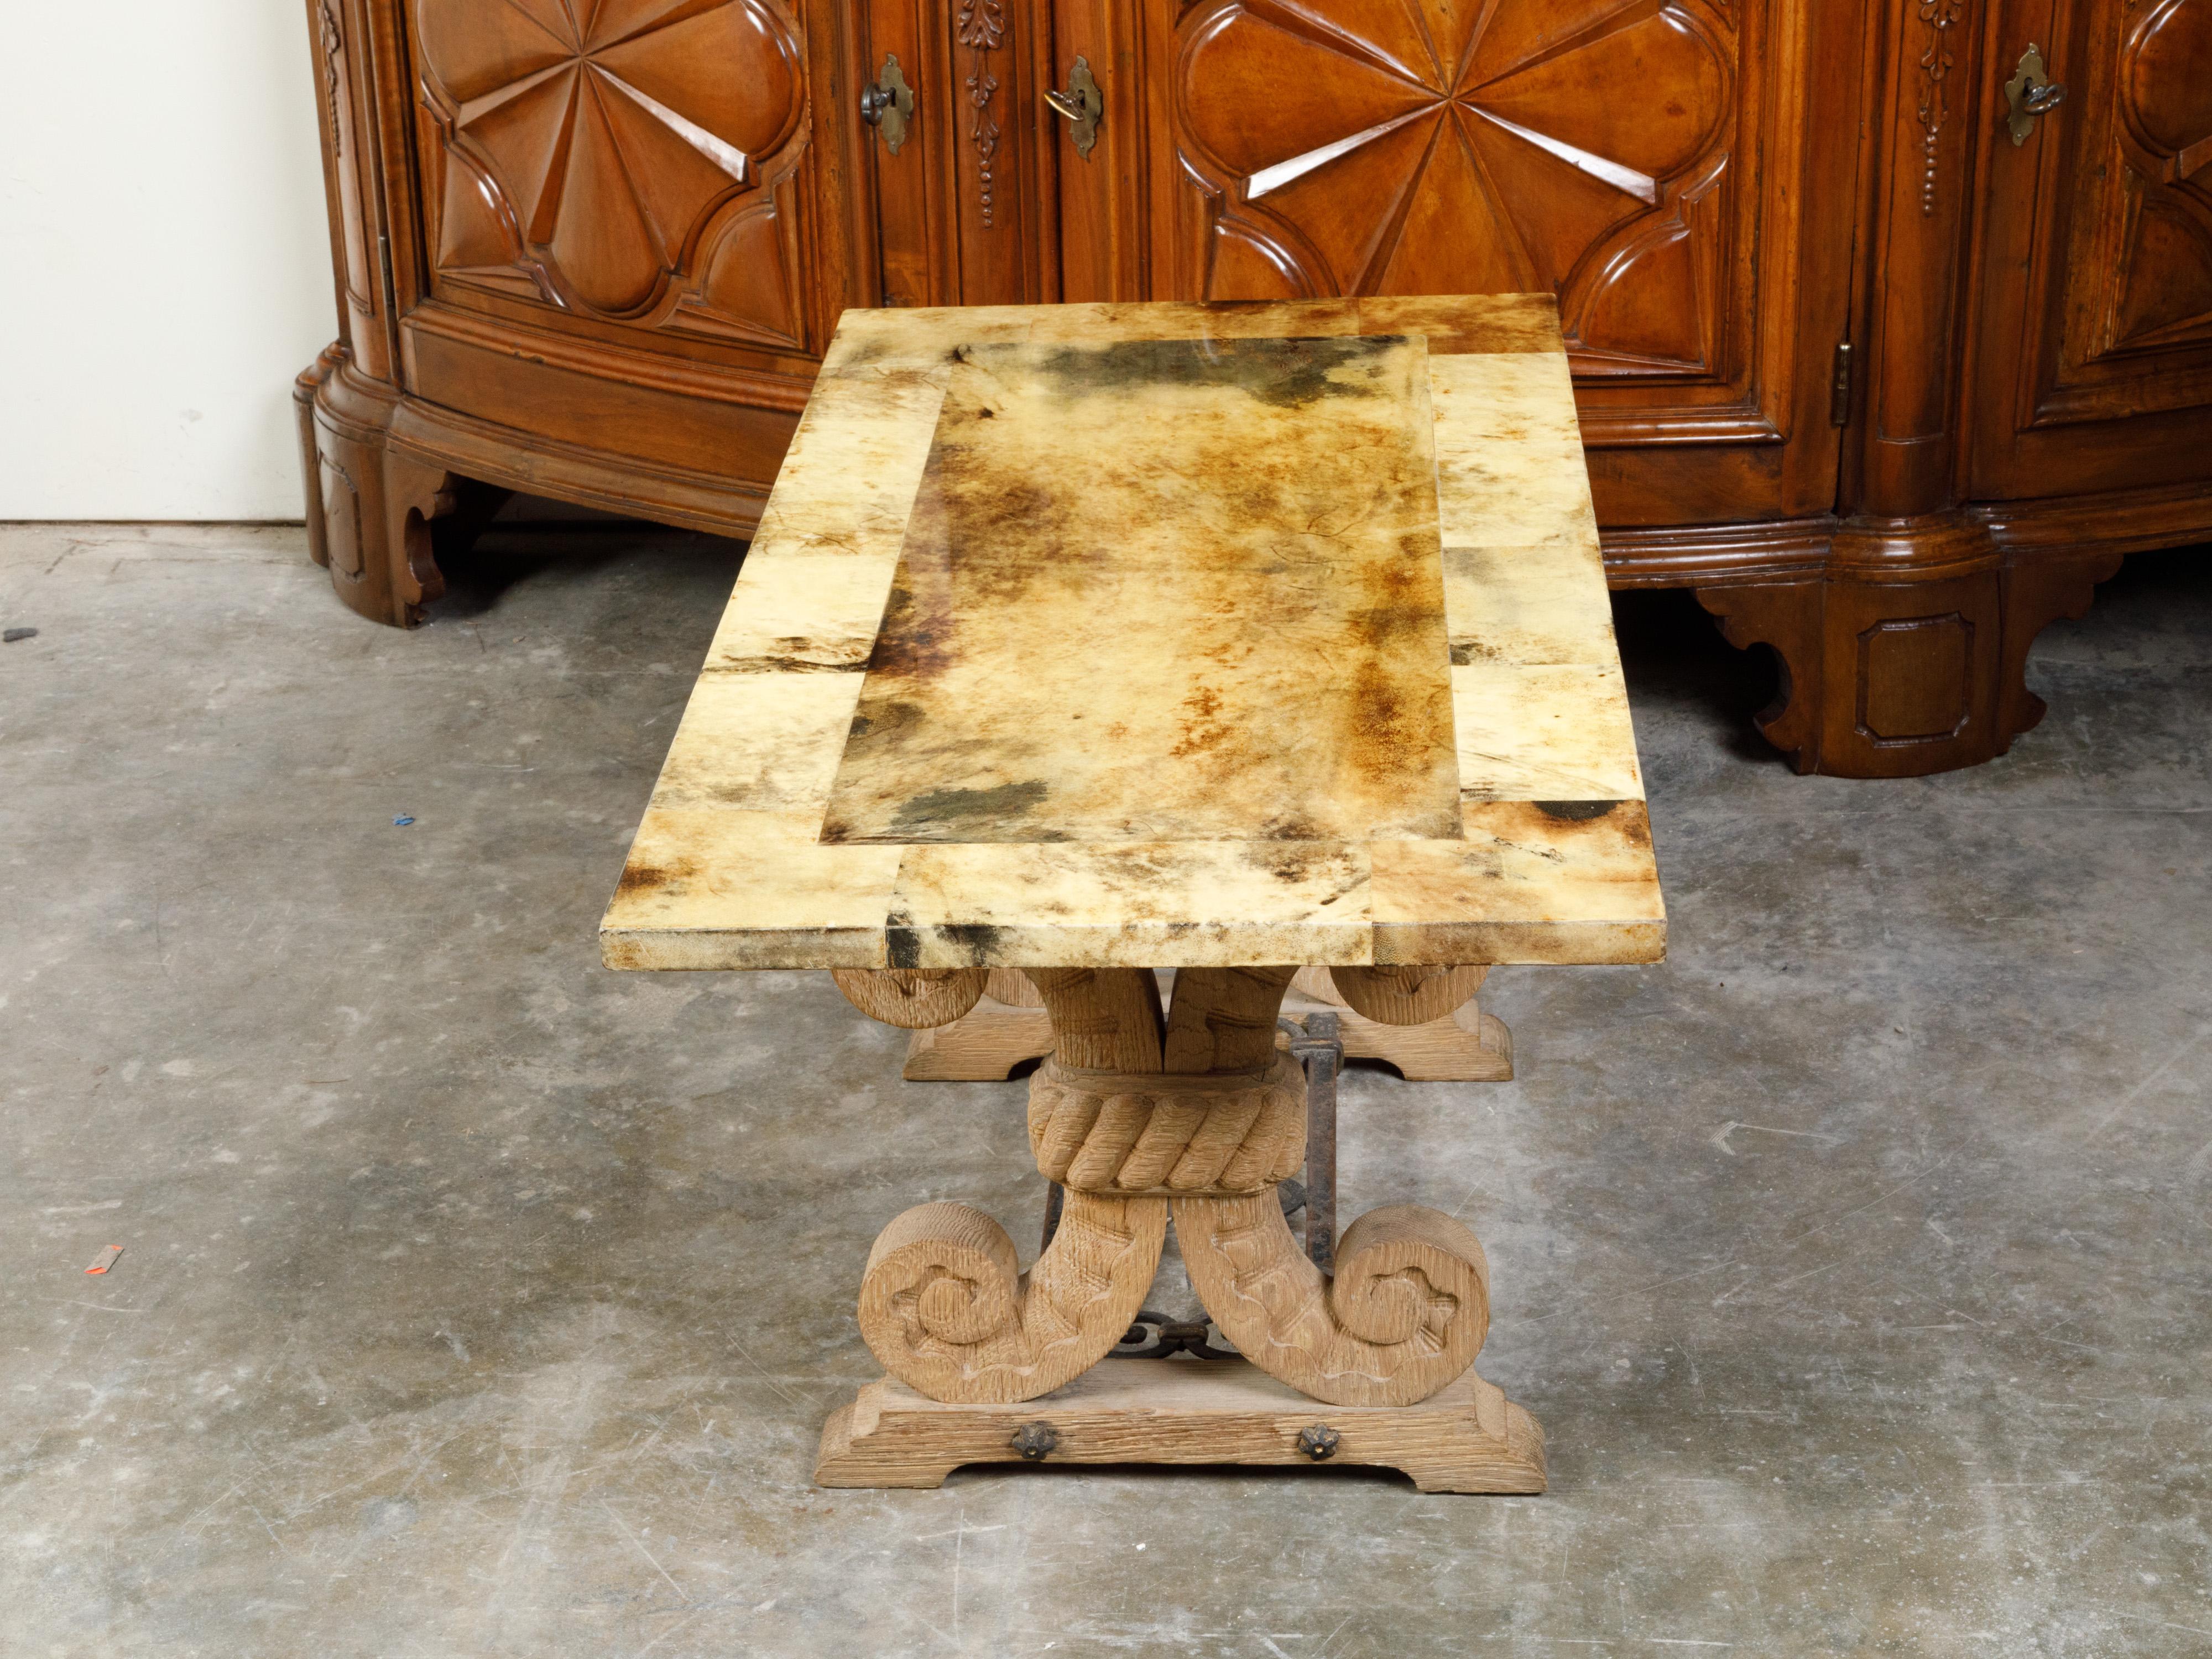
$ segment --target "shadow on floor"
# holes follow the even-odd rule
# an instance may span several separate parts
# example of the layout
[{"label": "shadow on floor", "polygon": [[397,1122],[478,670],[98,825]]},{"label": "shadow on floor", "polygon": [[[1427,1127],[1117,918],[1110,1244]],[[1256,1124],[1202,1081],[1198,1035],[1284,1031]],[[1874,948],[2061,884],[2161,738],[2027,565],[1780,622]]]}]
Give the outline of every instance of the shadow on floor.
[{"label": "shadow on floor", "polygon": [[[2116,576],[2095,588],[2092,606],[2084,619],[2053,623],[2051,629],[2094,634],[2100,626],[2154,629],[2179,622],[2193,628],[2212,578],[2212,543],[2134,554],[2124,559]],[[2051,638],[2051,629],[2038,642]]]},{"label": "shadow on floor", "polygon": [[510,591],[556,569],[568,578],[588,577],[604,567],[634,559],[642,551],[729,562],[733,577],[747,544],[739,540],[611,515],[533,497],[513,497],[486,521],[483,514],[465,511],[433,525],[434,556],[446,579],[446,593],[427,608],[431,619],[462,620],[483,616],[501,604]]},{"label": "shadow on floor", "polygon": [[1715,740],[1737,758],[1787,765],[1783,757],[1759,736],[1753,717],[1774,699],[1779,683],[1778,659],[1769,647],[1738,650],[1726,641],[1715,620],[1686,589],[1616,591],[1612,596],[1614,623],[1625,677],[1636,702],[1661,700],[1710,728]]}]

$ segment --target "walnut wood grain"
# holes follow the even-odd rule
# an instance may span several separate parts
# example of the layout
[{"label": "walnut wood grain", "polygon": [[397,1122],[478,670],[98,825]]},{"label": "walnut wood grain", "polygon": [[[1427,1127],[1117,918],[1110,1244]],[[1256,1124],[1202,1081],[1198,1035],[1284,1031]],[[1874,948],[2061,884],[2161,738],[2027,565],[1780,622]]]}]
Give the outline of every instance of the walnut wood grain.
[{"label": "walnut wood grain", "polygon": [[[1987,179],[1973,216],[1980,248],[1972,313],[1974,416],[1966,461],[1968,495],[2007,500],[2142,489],[2205,476],[2206,409],[2212,400],[2212,131],[2203,89],[2212,79],[2212,22],[2198,0],[2119,4],[2117,0],[1990,0],[1991,38],[2002,47],[1989,73],[2006,76],[2027,41],[2038,42],[2069,95],[2017,148],[2000,129],[1979,134],[1975,161]],[[2033,202],[2036,213],[2007,211],[2007,204]]]},{"label": "walnut wood grain", "polygon": [[[678,8],[564,9],[553,0],[307,0],[339,338],[308,378],[302,459],[312,542],[345,603],[382,622],[419,622],[441,584],[426,526],[473,481],[730,535],[751,533],[836,318],[848,306],[1546,289],[1559,298],[1613,584],[1692,586],[1790,664],[1787,703],[1762,726],[1805,769],[1873,777],[1939,770],[2001,753],[2038,711],[2019,674],[2037,619],[2072,612],[2100,554],[2212,534],[2212,149],[2198,97],[2212,46],[2198,0],[1668,1],[1645,7],[1510,0],[1441,18],[1433,40],[1385,0],[1312,0],[1293,15],[1255,0],[1199,0],[1167,20],[1128,0],[872,0],[854,15],[825,0],[708,0]],[[1934,611],[1923,584],[1967,523],[2032,523],[2039,507],[2079,533],[2023,541]],[[2071,93],[2016,149],[1998,117],[2001,82],[2031,39]],[[895,158],[854,112],[886,51],[898,53],[919,99],[914,135]],[[1083,53],[1106,91],[1098,148],[1079,159],[1039,97]],[[1835,347],[1849,341],[1856,366],[1846,396],[1831,396]]]}]

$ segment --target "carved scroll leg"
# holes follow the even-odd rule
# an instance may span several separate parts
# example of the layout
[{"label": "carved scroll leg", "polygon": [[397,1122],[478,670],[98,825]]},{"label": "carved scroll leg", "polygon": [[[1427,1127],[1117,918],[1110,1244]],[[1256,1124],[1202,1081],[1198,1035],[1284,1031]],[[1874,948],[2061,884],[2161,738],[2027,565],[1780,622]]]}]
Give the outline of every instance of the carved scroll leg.
[{"label": "carved scroll leg", "polygon": [[1345,1406],[1407,1405],[1422,1401],[1459,1377],[1473,1364],[1486,1334],[1489,1315],[1487,1261],[1472,1231],[1443,1213],[1419,1206],[1392,1206],[1370,1212],[1346,1231],[1340,1243],[1336,1276],[1328,1278],[1298,1249],[1272,1189],[1246,1195],[1176,1199],[1173,1205],[1178,1240],[1194,1287],[1220,1330],[1248,1359],[1271,1376],[1319,1401]]},{"label": "carved scroll leg", "polygon": [[928,1203],[907,1211],[884,1230],[871,1254],[861,1289],[858,1318],[865,1340],[888,1372],[930,1399],[957,1403],[1006,1403],[1036,1398],[1076,1378],[1109,1352],[1133,1323],[1154,1278],[1164,1241],[1168,1200],[1158,1197],[1122,1198],[1071,1189],[1054,1241],[1026,1276],[1018,1274],[1014,1245],[995,1220],[957,1202]]}]

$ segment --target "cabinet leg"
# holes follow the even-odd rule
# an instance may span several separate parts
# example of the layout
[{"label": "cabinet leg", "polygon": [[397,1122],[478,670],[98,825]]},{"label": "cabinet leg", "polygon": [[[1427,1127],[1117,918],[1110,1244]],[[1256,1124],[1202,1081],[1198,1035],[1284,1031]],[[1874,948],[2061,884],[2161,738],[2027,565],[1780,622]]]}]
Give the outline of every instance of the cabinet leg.
[{"label": "cabinet leg", "polygon": [[400,458],[381,442],[350,436],[318,421],[315,434],[315,470],[309,493],[320,512],[310,538],[340,599],[362,616],[394,626],[413,627],[423,621],[427,605],[442,595],[446,584],[434,560],[429,523],[459,507],[458,482],[451,474]]},{"label": "cabinet leg", "polygon": [[1768,644],[1782,659],[1781,695],[1757,717],[1761,732],[1802,771],[1863,779],[1919,775],[1981,763],[2002,751],[2009,738],[2000,690],[2004,636],[2000,559],[1985,525],[1948,513],[1918,520],[1847,524],[1837,532],[1824,569],[1816,578],[1699,588],[1697,596],[1735,645]]},{"label": "cabinet leg", "polygon": [[335,343],[319,356],[317,361],[298,376],[295,382],[294,397],[305,503],[305,526],[310,553],[316,565],[328,567],[330,561],[315,414],[316,403],[322,388],[343,362],[342,348]]},{"label": "cabinet leg", "polygon": [[1954,514],[1919,520],[1844,525],[1819,572],[1784,580],[1744,582],[1693,590],[1735,646],[1768,645],[1781,661],[1779,696],[1755,718],[1762,733],[1802,771],[1863,779],[1917,775],[1981,763],[2007,751],[2014,738],[2040,722],[2046,706],[2025,686],[2025,665],[2034,639],[2053,620],[2085,615],[2095,586],[2118,572],[2122,551],[1999,548],[1986,524]]},{"label": "cabinet leg", "polygon": [[359,376],[337,348],[331,349],[295,384],[311,554],[328,570],[335,592],[349,608],[373,620],[405,628],[421,623],[428,604],[443,594],[445,582],[435,559],[431,525],[451,515],[466,537],[489,519],[506,494],[410,456],[391,441],[386,422],[398,404],[389,388]]},{"label": "cabinet leg", "polygon": [[1759,732],[1802,775],[1819,771],[1823,656],[1821,624],[1823,584],[1817,580],[1695,588],[1695,598],[1716,619],[1726,641],[1741,651],[1764,645],[1773,653],[1778,676],[1775,697],[1753,717]]}]

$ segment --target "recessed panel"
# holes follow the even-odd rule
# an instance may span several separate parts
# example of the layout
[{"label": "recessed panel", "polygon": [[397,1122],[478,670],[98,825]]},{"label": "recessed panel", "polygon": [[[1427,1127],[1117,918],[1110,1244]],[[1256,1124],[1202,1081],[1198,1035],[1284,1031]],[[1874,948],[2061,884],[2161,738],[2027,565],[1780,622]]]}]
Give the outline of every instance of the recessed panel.
[{"label": "recessed panel", "polygon": [[1360,841],[1458,836],[1458,795],[1425,344],[1418,337],[1354,337],[978,344],[959,349],[894,585],[825,817],[824,842]]}]

